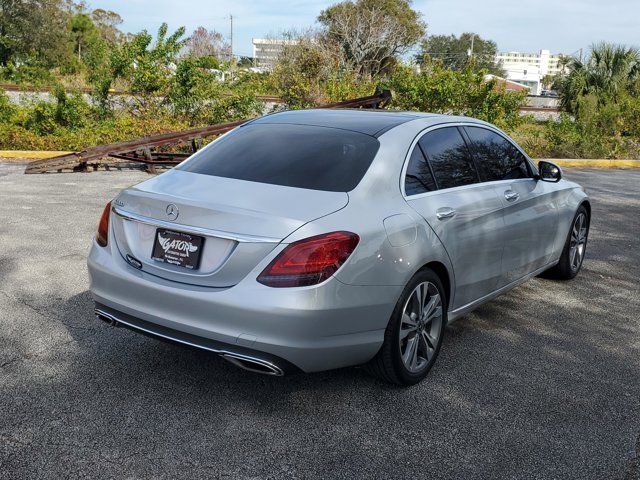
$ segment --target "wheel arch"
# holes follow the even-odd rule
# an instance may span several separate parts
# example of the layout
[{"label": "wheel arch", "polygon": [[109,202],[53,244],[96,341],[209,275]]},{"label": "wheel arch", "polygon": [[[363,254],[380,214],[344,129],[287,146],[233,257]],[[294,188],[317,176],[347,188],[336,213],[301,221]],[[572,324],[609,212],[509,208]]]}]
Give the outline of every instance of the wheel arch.
[{"label": "wheel arch", "polygon": [[431,261],[422,266],[419,270],[420,271],[427,269],[433,270],[439,278],[447,294],[446,302],[448,307],[451,303],[453,296],[453,282],[451,276],[448,269],[442,262],[436,261]]},{"label": "wheel arch", "polygon": [[587,199],[585,199],[579,204],[578,209],[580,206],[584,206],[587,211],[587,213],[589,221],[590,223],[591,217],[591,204],[589,200]]}]

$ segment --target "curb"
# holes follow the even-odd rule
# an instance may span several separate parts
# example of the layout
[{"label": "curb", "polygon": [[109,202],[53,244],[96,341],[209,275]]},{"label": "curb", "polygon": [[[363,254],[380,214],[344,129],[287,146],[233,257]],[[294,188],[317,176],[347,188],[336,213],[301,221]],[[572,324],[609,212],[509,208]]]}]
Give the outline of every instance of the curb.
[{"label": "curb", "polygon": [[39,159],[45,159],[54,157],[70,153],[73,153],[70,151],[40,151],[18,150],[0,150],[0,158],[23,159],[30,159],[34,160]]},{"label": "curb", "polygon": [[588,168],[611,169],[617,169],[640,168],[640,160],[616,159],[536,159],[539,160],[545,160],[556,164],[561,167]]}]

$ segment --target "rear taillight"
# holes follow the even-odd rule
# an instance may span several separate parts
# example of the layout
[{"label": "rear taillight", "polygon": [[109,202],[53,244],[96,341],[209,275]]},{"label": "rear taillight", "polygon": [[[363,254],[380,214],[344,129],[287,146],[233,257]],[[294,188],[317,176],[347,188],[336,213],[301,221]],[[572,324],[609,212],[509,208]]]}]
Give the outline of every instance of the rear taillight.
[{"label": "rear taillight", "polygon": [[264,270],[257,279],[258,282],[271,287],[293,287],[314,285],[323,282],[336,272],[352,253],[359,241],[359,236],[351,232],[339,231],[316,236],[295,242],[286,247]]},{"label": "rear taillight", "polygon": [[104,209],[98,226],[98,230],[96,236],[96,240],[99,245],[106,248],[108,241],[108,233],[109,221],[111,206],[111,202],[108,202]]}]

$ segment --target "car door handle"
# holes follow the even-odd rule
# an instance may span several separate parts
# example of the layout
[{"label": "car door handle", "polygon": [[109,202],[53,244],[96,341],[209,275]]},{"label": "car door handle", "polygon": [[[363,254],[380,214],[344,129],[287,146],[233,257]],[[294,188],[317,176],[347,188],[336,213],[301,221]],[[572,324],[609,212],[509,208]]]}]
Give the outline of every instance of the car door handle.
[{"label": "car door handle", "polygon": [[504,196],[507,201],[514,201],[518,199],[520,195],[516,192],[512,190],[508,190],[504,192]]},{"label": "car door handle", "polygon": [[448,207],[444,207],[437,210],[436,213],[437,218],[440,220],[451,218],[456,215],[456,211],[452,208]]}]

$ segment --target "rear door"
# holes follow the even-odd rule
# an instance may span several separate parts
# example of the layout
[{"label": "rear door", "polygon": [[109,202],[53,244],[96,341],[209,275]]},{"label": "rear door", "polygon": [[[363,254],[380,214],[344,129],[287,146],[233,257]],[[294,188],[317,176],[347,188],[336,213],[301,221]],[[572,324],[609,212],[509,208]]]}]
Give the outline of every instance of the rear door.
[{"label": "rear door", "polygon": [[457,126],[446,126],[433,129],[424,134],[413,147],[406,169],[404,191],[407,202],[426,220],[442,242],[450,258],[454,271],[456,289],[450,309],[459,308],[484,296],[495,290],[501,276],[501,262],[503,243],[503,232],[502,203],[493,186],[482,183],[461,132]]},{"label": "rear door", "polygon": [[504,286],[549,263],[554,247],[558,218],[552,184],[537,181],[533,177],[532,166],[524,154],[508,139],[496,131],[482,126],[465,126],[464,130],[468,136],[469,141],[482,181],[491,182],[504,207],[505,234],[502,261],[503,275],[498,286]]}]

